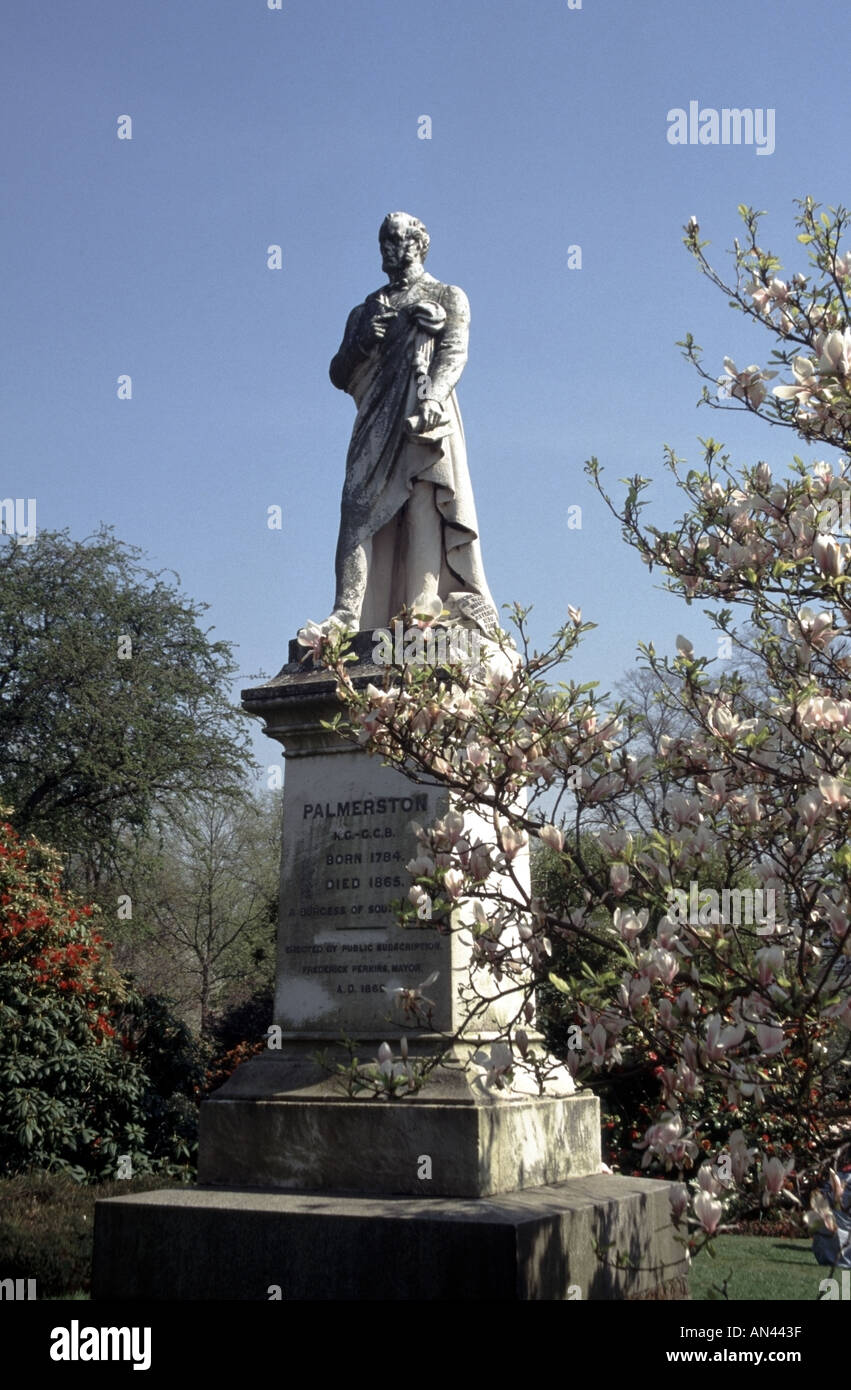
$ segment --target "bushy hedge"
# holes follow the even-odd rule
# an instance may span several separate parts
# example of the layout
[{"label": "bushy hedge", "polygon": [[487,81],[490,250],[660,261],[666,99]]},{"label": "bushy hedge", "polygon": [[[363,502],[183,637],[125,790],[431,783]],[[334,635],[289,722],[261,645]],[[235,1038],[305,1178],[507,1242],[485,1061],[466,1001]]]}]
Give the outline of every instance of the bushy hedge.
[{"label": "bushy hedge", "polygon": [[0,1278],[35,1279],[35,1297],[60,1299],[89,1292],[95,1201],[103,1198],[121,1196],[177,1184],[156,1176],[104,1183],[96,1186],[77,1183],[66,1175],[35,1172],[0,1180]]},{"label": "bushy hedge", "polygon": [[203,1081],[206,1056],[182,1024],[171,1017],[165,1001],[136,994],[117,972],[97,923],[97,910],[62,892],[59,856],[32,838],[23,842],[9,823],[0,816],[0,1176],[36,1170],[60,1171],[79,1181],[118,1177],[120,1166],[138,1175],[153,1171],[178,1172],[193,1162],[197,1130],[196,1096]]}]

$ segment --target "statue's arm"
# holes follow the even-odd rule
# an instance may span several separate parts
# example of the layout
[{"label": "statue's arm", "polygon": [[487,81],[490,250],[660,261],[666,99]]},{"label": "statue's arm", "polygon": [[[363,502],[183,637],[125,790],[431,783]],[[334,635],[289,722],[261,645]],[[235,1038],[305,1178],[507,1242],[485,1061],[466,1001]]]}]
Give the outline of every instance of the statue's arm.
[{"label": "statue's arm", "polygon": [[330,378],[335,387],[344,391],[348,391],[351,380],[357,368],[370,353],[359,345],[357,336],[364,306],[359,304],[349,315],[340,347],[330,364],[329,371]]},{"label": "statue's arm", "polygon": [[429,393],[430,398],[444,403],[459,381],[467,360],[469,335],[470,312],[468,299],[464,292],[456,286],[448,286],[440,299],[447,316],[445,324],[435,340],[435,346],[429,370],[431,381]]}]

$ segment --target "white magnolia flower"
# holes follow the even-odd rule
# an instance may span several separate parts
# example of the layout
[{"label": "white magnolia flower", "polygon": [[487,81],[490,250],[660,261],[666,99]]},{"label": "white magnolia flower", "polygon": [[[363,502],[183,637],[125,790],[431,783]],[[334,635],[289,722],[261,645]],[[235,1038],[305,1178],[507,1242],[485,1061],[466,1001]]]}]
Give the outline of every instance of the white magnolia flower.
[{"label": "white magnolia flower", "polygon": [[715,1232],[719,1224],[723,1211],[723,1204],[714,1198],[706,1191],[700,1191],[694,1199],[694,1213],[703,1230],[710,1235]]},{"label": "white magnolia flower", "polygon": [[557,826],[550,824],[543,824],[539,830],[539,839],[548,847],[559,852],[563,849],[564,839],[563,833]]}]

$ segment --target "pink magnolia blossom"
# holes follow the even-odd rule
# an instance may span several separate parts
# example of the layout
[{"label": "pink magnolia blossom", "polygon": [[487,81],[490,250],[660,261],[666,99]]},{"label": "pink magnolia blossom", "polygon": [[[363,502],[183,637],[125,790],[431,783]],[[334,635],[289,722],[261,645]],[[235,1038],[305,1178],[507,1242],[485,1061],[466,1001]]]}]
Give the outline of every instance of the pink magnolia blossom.
[{"label": "pink magnolia blossom", "polygon": [[757,282],[749,288],[748,292],[757,311],[762,314],[769,314],[781,308],[788,300],[790,291],[788,286],[784,281],[774,278],[766,286]]},{"label": "pink magnolia blossom", "polygon": [[815,364],[806,358],[800,356],[795,358],[792,364],[792,368],[795,379],[794,383],[781,385],[773,388],[773,395],[782,400],[793,400],[805,405],[809,396],[818,390],[819,381],[815,371]]},{"label": "pink magnolia blossom", "polygon": [[637,913],[631,909],[617,907],[613,913],[613,921],[615,929],[623,941],[629,943],[638,937],[647,925],[649,910],[643,909]]},{"label": "pink magnolia blossom", "polygon": [[507,861],[512,861],[528,844],[528,835],[525,830],[516,829],[506,822],[499,829],[499,842]]},{"label": "pink magnolia blossom", "polygon": [[848,806],[850,799],[847,792],[847,784],[840,779],[826,774],[819,777],[818,785],[819,792],[822,798],[830,807],[841,809]]},{"label": "pink magnolia blossom", "polygon": [[766,1193],[776,1196],[783,1188],[789,1173],[794,1165],[794,1159],[785,1165],[776,1155],[769,1158],[763,1155],[762,1168],[760,1182]]},{"label": "pink magnolia blossom", "polygon": [[700,1190],[714,1197],[718,1197],[722,1190],[722,1186],[712,1163],[706,1160],[701,1165],[697,1174],[697,1180]]},{"label": "pink magnolia blossom", "polygon": [[847,999],[841,1000],[825,1009],[823,1013],[824,1017],[832,1018],[837,1020],[846,1028],[851,1030],[851,995]]},{"label": "pink magnolia blossom", "polygon": [[782,1029],[774,1026],[759,1024],[756,1028],[757,1041],[763,1056],[771,1057],[779,1055],[789,1044]]},{"label": "pink magnolia blossom", "polygon": [[472,743],[467,746],[466,753],[466,757],[471,766],[476,767],[484,767],[488,761],[488,754],[487,750],[477,743]]},{"label": "pink magnolia blossom", "polygon": [[557,827],[551,824],[545,824],[540,827],[538,832],[540,840],[548,847],[559,852],[563,850],[564,840],[563,832]]},{"label": "pink magnolia blossom", "polygon": [[679,1224],[689,1205],[689,1191],[687,1185],[681,1182],[671,1183],[669,1190],[669,1199],[674,1223]]},{"label": "pink magnolia blossom", "polygon": [[651,980],[660,980],[667,985],[671,984],[679,972],[680,963],[675,953],[662,949],[656,948],[647,953],[645,972]]},{"label": "pink magnolia blossom", "polygon": [[693,990],[689,987],[685,987],[678,995],[675,1002],[677,1010],[683,1015],[687,1016],[695,1015],[698,1011],[698,1005]]},{"label": "pink magnolia blossom", "polygon": [[394,1002],[400,1003],[404,1010],[409,1013],[416,1013],[419,1005],[424,1004],[431,1007],[435,1007],[435,1001],[425,996],[423,991],[431,987],[439,977],[439,971],[434,971],[416,987],[401,987],[387,988],[382,985],[382,990],[393,998]]},{"label": "pink magnolia blossom", "polygon": [[756,727],[755,719],[742,720],[731,710],[725,705],[716,701],[710,708],[707,715],[707,721],[712,732],[718,737],[728,742],[733,743],[742,738]]},{"label": "pink magnolia blossom", "polygon": [[723,1213],[723,1204],[705,1191],[700,1191],[695,1197],[693,1205],[695,1216],[703,1230],[709,1235],[713,1235],[717,1229]]},{"label": "pink magnolia blossom", "polygon": [[418,910],[418,915],[425,919],[430,919],[432,908],[432,900],[430,895],[422,885],[413,884],[408,891],[408,898]]},{"label": "pink magnolia blossom", "polygon": [[811,789],[801,796],[795,804],[794,808],[797,813],[799,824],[803,827],[808,829],[815,825],[824,814],[825,808],[825,802],[818,792]]},{"label": "pink magnolia blossom", "polygon": [[690,825],[697,826],[702,818],[699,799],[695,797],[690,797],[677,790],[671,790],[665,798],[665,808],[669,813],[674,824],[679,827]]},{"label": "pink magnolia blossom", "polygon": [[815,538],[812,545],[812,557],[818,567],[824,575],[835,577],[843,573],[847,560],[847,548],[836,541],[833,537],[820,533]]},{"label": "pink magnolia blossom", "polygon": [[651,980],[646,976],[639,976],[630,979],[627,989],[628,1007],[630,1011],[634,1011],[648,996],[651,988]]},{"label": "pink magnolia blossom", "polygon": [[690,1167],[698,1150],[693,1138],[693,1131],[684,1131],[682,1117],[677,1113],[668,1111],[664,1113],[660,1120],[648,1128],[644,1139],[636,1146],[646,1150],[642,1160],[642,1167],[648,1167],[655,1156],[662,1159],[666,1168],[670,1168],[675,1162]]},{"label": "pink magnolia blossom", "polygon": [[815,341],[819,354],[817,361],[818,371],[845,376],[851,375],[851,331],[846,329],[842,331],[834,330],[824,335],[818,335]]},{"label": "pink magnolia blossom", "polygon": [[434,860],[431,856],[424,853],[420,853],[406,864],[406,870],[413,878],[422,877],[431,877],[434,873],[435,865]]},{"label": "pink magnolia blossom", "polygon": [[627,865],[619,862],[611,865],[609,873],[611,887],[616,896],[621,896],[628,890],[630,883],[630,873]]},{"label": "pink magnolia blossom", "polygon": [[752,408],[758,408],[764,400],[766,395],[765,381],[777,376],[775,371],[763,371],[757,364],[752,364],[740,372],[733,361],[728,357],[724,357],[724,365],[727,375],[718,380],[722,393],[744,401]]},{"label": "pink magnolia blossom", "polygon": [[757,975],[761,985],[766,986],[772,982],[783,970],[785,965],[785,955],[782,947],[776,945],[768,947],[763,947],[754,954],[757,965]]},{"label": "pink magnolia blossom", "polygon": [[451,868],[444,874],[443,885],[452,898],[457,899],[462,895],[465,884],[465,876],[460,870]]},{"label": "pink magnolia blossom", "polygon": [[755,1147],[749,1149],[742,1129],[737,1129],[728,1136],[728,1145],[731,1163],[731,1174],[735,1182],[741,1183],[745,1177],[757,1152]]},{"label": "pink magnolia blossom", "polygon": [[825,651],[837,635],[831,613],[823,611],[817,614],[807,608],[802,608],[797,616],[797,620],[788,619],[786,626],[790,636],[797,637],[799,630],[803,640],[801,646],[802,656],[807,660],[812,651]]},{"label": "pink magnolia blossom", "polygon": [[744,1023],[740,1021],[734,1026],[724,1027],[719,1014],[713,1014],[706,1021],[705,1051],[709,1059],[713,1061],[720,1061],[724,1060],[728,1051],[739,1046],[744,1039],[746,1028]]},{"label": "pink magnolia blossom", "polygon": [[489,1056],[485,1062],[485,1085],[489,1088],[495,1087],[499,1089],[503,1089],[514,1065],[510,1046],[505,1043],[494,1043],[491,1048]]}]

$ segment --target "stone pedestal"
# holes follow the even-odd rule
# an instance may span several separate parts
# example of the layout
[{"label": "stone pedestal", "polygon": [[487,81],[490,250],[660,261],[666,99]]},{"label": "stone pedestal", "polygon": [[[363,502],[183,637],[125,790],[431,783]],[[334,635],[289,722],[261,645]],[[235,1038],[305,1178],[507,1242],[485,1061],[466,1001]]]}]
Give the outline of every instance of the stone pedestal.
[{"label": "stone pedestal", "polygon": [[[419,785],[327,727],[340,710],[334,677],[302,668],[294,659],[273,683],[244,693],[244,707],[263,718],[267,733],[284,745],[286,764],[275,1019],[279,1049],[244,1065],[202,1106],[199,1175],[202,1183],[399,1195],[485,1196],[599,1171],[599,1109],[593,1096],[504,1098],[463,1065],[498,1032],[499,996],[418,1092],[401,1100],[351,1097],[316,1057],[324,1052],[329,1066],[349,1058],[339,1043],[345,1035],[362,1064],[376,1063],[379,1044],[409,1038],[411,1064],[438,1049],[465,1022],[457,988],[468,976],[468,954],[462,934],[426,922],[400,929],[391,904],[404,897],[411,881],[404,867],[419,852],[414,825],[428,824],[454,808],[444,789]],[[385,672],[372,662],[372,634],[360,634],[355,680],[380,682]],[[406,1013],[394,991],[417,989],[427,978],[426,1003]],[[528,881],[528,858],[514,863],[515,874]],[[472,823],[471,834],[493,839],[493,829]]]},{"label": "stone pedestal", "polygon": [[[95,1246],[95,1297],[267,1298],[267,1285],[279,1286],[284,1298],[540,1298],[648,1296],[661,1289],[681,1292],[685,1268],[671,1235],[666,1183],[601,1176],[599,1103],[591,1094],[513,1095],[485,1086],[482,1069],[464,1065],[497,1034],[504,1003],[498,995],[415,1093],[392,1099],[347,1094],[334,1070],[338,1062],[376,1063],[380,1043],[390,1043],[396,1058],[405,1035],[412,1065],[442,1049],[464,1020],[457,987],[469,974],[463,934],[429,922],[401,929],[391,908],[411,884],[404,865],[418,852],[414,823],[429,824],[453,808],[445,790],[417,784],[365,753],[328,726],[340,709],[329,673],[300,668],[291,649],[291,662],[272,683],[244,693],[244,708],[264,719],[267,733],[285,746],[286,763],[274,1047],[243,1066],[201,1107],[199,1188],[99,1202]],[[355,680],[379,682],[383,672],[371,664],[372,636],[360,633]],[[594,1241],[617,1246],[634,1261],[635,1271],[615,1271],[594,1252]]]},{"label": "stone pedestal", "polygon": [[[266,734],[283,745],[286,760],[277,965],[274,1022],[280,1026],[284,1044],[339,1042],[341,1034],[361,1045],[432,1033],[453,1034],[465,1020],[457,991],[468,975],[468,954],[457,932],[440,931],[427,920],[404,929],[397,924],[393,903],[404,898],[412,882],[404,866],[421,851],[414,827],[431,823],[455,808],[445,789],[416,783],[327,726],[341,713],[335,678],[326,671],[305,670],[293,659],[272,683],[242,693],[244,708],[264,721]],[[364,633],[354,643],[362,658],[352,669],[358,685],[382,681],[385,671],[372,662],[373,636]],[[394,1003],[393,990],[412,989],[436,975],[424,993],[430,1002],[414,1020]],[[498,1026],[498,1018],[482,1015],[470,1040],[486,1039]],[[464,817],[472,835],[493,840],[494,830],[468,814]],[[516,859],[514,872],[528,884],[528,854]]]},{"label": "stone pedestal", "polygon": [[[686,1268],[671,1233],[666,1183],[601,1175],[485,1200],[385,1198],[196,1189],[163,1191],[111,1199],[97,1204],[93,1290],[94,1299],[374,1301],[498,1301],[688,1298]],[[617,1254],[628,1256],[634,1268],[617,1268]]]},{"label": "stone pedestal", "polygon": [[293,1084],[292,1061],[269,1054],[243,1067],[202,1107],[199,1180],[206,1184],[298,1190],[341,1191],[387,1195],[479,1197],[560,1182],[569,1177],[597,1174],[600,1164],[599,1101],[587,1093],[566,1097],[519,1097],[506,1101],[475,1090],[461,1069],[436,1071],[418,1094],[401,1100],[360,1099],[341,1096],[326,1079],[300,1089]]}]

